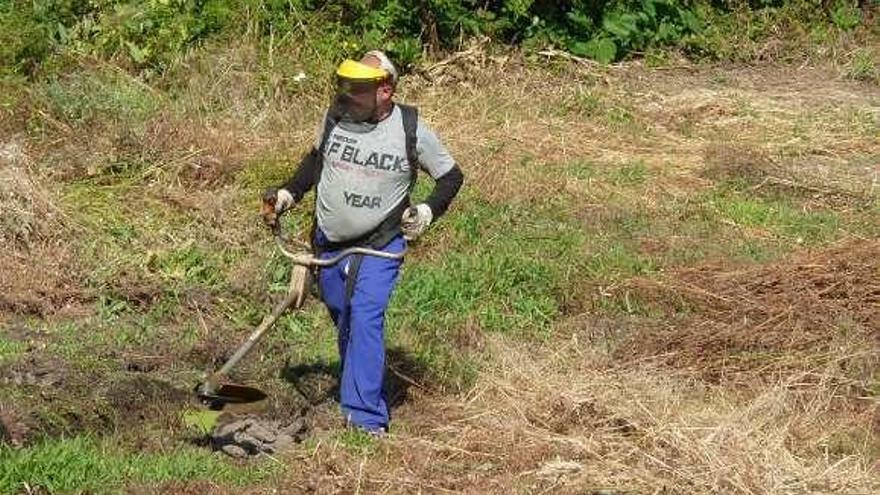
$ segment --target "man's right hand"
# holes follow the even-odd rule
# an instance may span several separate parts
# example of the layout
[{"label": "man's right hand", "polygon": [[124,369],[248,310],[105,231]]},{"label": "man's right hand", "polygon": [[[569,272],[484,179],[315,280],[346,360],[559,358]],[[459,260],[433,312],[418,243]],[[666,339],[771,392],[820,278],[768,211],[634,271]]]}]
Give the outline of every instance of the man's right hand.
[{"label": "man's right hand", "polygon": [[264,222],[268,226],[273,227],[277,225],[279,215],[286,211],[294,205],[295,201],[291,193],[283,188],[279,189],[273,187],[266,190],[263,195],[261,212]]}]

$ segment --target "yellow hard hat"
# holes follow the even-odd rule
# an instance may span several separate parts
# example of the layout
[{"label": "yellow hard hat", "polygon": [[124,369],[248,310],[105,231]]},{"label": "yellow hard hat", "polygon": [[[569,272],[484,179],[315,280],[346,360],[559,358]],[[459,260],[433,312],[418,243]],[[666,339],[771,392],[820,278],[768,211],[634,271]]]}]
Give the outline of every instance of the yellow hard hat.
[{"label": "yellow hard hat", "polygon": [[386,70],[370,66],[350,59],[345,59],[339,66],[336,73],[339,77],[354,81],[381,81],[391,76]]}]

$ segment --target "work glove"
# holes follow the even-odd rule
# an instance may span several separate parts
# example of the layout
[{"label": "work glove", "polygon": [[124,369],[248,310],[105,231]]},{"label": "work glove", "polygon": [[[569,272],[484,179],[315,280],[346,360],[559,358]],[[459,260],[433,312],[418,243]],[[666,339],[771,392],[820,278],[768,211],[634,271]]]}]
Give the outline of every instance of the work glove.
[{"label": "work glove", "polygon": [[277,225],[279,215],[280,215],[294,205],[295,201],[291,193],[283,188],[280,189],[272,187],[266,190],[263,195],[261,212],[264,223],[268,226],[273,227]]},{"label": "work glove", "polygon": [[414,241],[420,237],[432,222],[433,218],[433,214],[431,208],[427,204],[421,203],[405,210],[401,219],[401,230],[406,241]]}]

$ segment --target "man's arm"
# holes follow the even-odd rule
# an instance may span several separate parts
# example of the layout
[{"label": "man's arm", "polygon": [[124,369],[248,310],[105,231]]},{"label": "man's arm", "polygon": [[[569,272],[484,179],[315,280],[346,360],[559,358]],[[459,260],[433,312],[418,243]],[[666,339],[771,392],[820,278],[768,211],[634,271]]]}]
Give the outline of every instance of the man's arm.
[{"label": "man's arm", "polygon": [[271,187],[264,192],[263,199],[262,214],[265,222],[269,225],[275,225],[279,215],[300,201],[308,191],[314,187],[318,180],[322,169],[321,151],[323,136],[329,125],[329,120],[325,117],[317,128],[315,143],[312,148],[301,160],[293,176],[285,183],[279,187]]},{"label": "man's arm", "polygon": [[447,172],[435,180],[434,188],[428,197],[424,202],[431,208],[433,219],[437,218],[444,214],[447,210],[460,189],[463,183],[464,176],[461,170],[457,165],[453,165],[452,169]]},{"label": "man's arm", "polygon": [[324,128],[328,125],[325,118],[324,124],[319,127],[314,146],[301,160],[293,176],[285,183],[279,187],[270,187],[263,194],[261,213],[266,224],[273,227],[277,225],[278,216],[295,204],[300,202],[306,193],[315,186],[319,178],[322,167],[322,162],[319,150],[322,146]]},{"label": "man's arm", "polygon": [[421,118],[418,125],[418,135],[417,148],[419,165],[435,179],[434,188],[426,200],[406,210],[401,220],[401,228],[407,240],[415,240],[426,230],[429,225],[446,212],[462,185],[463,181],[463,174],[437,136]]},{"label": "man's arm", "polygon": [[422,169],[430,175],[435,181],[434,187],[428,198],[423,202],[431,208],[433,220],[444,214],[447,210],[460,189],[464,180],[463,173],[437,135],[424,120],[419,119],[417,131],[417,151],[419,163]]},{"label": "man's arm", "polygon": [[321,162],[318,150],[313,147],[312,150],[303,157],[295,173],[281,188],[287,190],[292,196],[295,202],[301,201],[303,197],[316,183],[321,171]]}]

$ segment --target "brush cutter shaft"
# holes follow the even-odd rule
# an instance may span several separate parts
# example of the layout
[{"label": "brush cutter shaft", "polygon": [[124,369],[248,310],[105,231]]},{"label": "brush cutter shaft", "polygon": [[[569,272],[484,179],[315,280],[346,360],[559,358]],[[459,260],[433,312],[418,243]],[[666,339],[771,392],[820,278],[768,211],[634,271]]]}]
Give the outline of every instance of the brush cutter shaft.
[{"label": "brush cutter shaft", "polygon": [[271,313],[264,318],[260,324],[251,334],[247,340],[226,362],[216,375],[225,375],[251,350],[254,345],[285,311],[289,308],[298,309],[304,303],[308,289],[308,269],[304,267],[294,267],[291,273],[291,278],[287,294],[284,299],[277,304]]},{"label": "brush cutter shaft", "polygon": [[[334,265],[349,255],[357,255],[374,256],[382,258],[395,260],[404,258],[405,250],[399,253],[392,253],[360,247],[354,247],[342,250],[332,257],[323,259],[312,256],[308,251],[296,253],[288,250],[284,237],[277,222],[272,226],[275,234],[276,243],[280,251],[296,265],[292,268],[290,284],[285,298],[276,305],[271,314],[267,315],[247,339],[225,363],[220,370],[209,376],[199,388],[199,395],[211,398],[219,390],[222,379],[245,357],[266,332],[288,308],[298,309],[304,303],[309,283],[309,267],[326,267]],[[310,246],[300,241],[293,241],[306,251]]]},{"label": "brush cutter shaft", "polygon": [[252,349],[254,345],[274,323],[294,302],[298,296],[294,294],[288,294],[285,299],[278,303],[271,314],[266,316],[257,328],[252,333],[247,340],[227,361],[219,371],[218,374],[225,375]]}]

